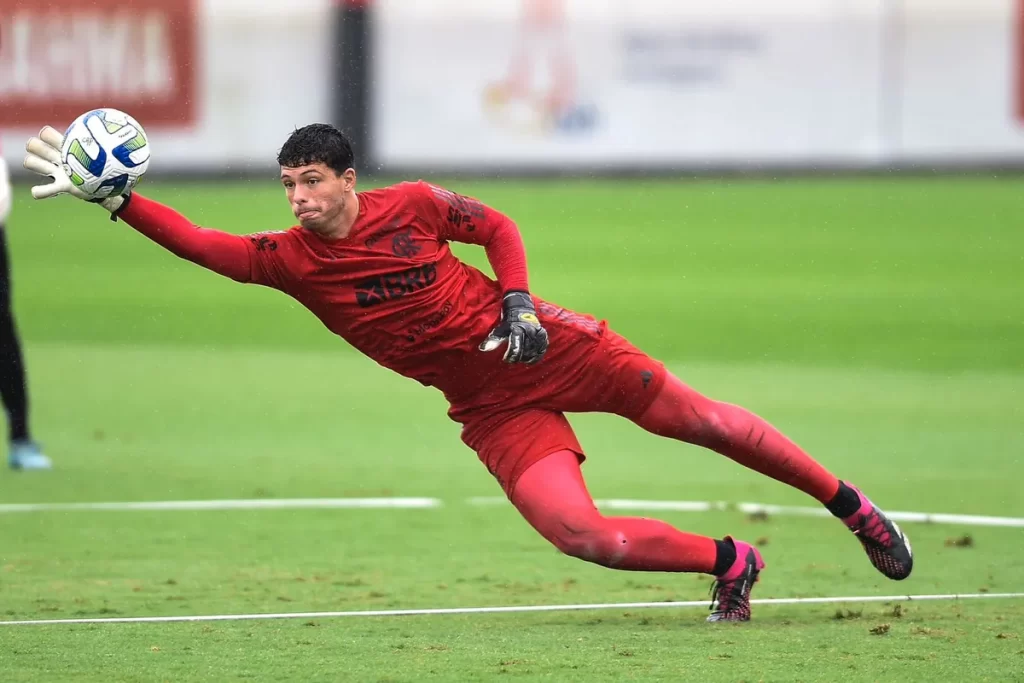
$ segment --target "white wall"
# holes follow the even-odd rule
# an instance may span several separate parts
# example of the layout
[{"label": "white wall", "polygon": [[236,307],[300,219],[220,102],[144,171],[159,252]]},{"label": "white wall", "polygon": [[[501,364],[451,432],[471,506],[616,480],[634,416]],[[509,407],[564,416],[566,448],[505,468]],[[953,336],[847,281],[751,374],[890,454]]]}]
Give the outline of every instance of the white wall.
[{"label": "white wall", "polygon": [[902,0],[905,7],[902,60],[899,65],[901,83],[899,156],[927,160],[941,160],[953,158],[1024,158],[1024,121],[1017,110],[1022,55],[1017,30],[1020,9],[1017,0],[972,0],[968,3],[945,0]]}]

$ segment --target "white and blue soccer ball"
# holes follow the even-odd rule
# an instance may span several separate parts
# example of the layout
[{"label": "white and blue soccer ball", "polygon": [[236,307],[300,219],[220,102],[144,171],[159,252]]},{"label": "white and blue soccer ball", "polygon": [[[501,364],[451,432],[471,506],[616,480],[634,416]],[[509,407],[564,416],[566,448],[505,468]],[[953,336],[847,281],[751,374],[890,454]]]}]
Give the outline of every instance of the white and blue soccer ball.
[{"label": "white and blue soccer ball", "polygon": [[147,136],[141,125],[129,115],[116,109],[104,108],[90,111],[80,116],[70,125],[65,134],[61,154],[64,170],[73,185],[90,198],[97,199],[120,195],[133,188],[147,171],[151,155],[151,151]]}]

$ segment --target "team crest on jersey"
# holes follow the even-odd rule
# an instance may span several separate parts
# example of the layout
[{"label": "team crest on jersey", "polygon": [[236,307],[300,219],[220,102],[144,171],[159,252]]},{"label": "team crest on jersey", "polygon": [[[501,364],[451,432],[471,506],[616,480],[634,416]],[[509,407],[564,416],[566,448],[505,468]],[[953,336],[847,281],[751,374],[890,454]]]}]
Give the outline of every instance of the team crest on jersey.
[{"label": "team crest on jersey", "polygon": [[411,227],[395,234],[392,238],[391,243],[392,253],[396,256],[404,258],[411,258],[415,256],[422,250],[422,246],[418,244],[413,240]]},{"label": "team crest on jersey", "polygon": [[418,255],[422,250],[422,245],[415,240],[413,234],[413,230],[410,226],[402,229],[403,225],[401,217],[397,216],[390,220],[387,224],[370,235],[364,241],[364,246],[369,249],[373,249],[380,243],[390,238],[390,250],[393,255],[402,258],[412,258]]}]

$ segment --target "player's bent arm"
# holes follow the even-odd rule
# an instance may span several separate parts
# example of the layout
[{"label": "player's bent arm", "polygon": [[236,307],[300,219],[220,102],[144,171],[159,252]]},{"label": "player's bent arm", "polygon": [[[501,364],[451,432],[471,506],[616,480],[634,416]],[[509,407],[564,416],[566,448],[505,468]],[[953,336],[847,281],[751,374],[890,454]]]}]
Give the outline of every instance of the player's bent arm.
[{"label": "player's bent arm", "polygon": [[529,291],[525,251],[521,235],[516,225],[508,218],[499,212],[488,210],[482,238],[472,241],[483,245],[503,293],[501,317],[498,324],[480,345],[481,351],[492,351],[506,343],[505,362],[532,364],[539,362],[548,349],[548,336],[537,317],[534,303]]},{"label": "player's bent arm", "polygon": [[133,192],[118,209],[116,216],[144,235],[172,253],[217,273],[243,283],[252,282],[252,266],[246,237],[212,229],[200,228],[173,209]]},{"label": "player's bent arm", "polygon": [[483,245],[487,256],[497,279],[504,292],[517,291],[528,292],[528,274],[525,247],[519,229],[512,220],[496,211],[492,212],[505,220],[496,221]]},{"label": "player's bent arm", "polygon": [[437,235],[440,239],[476,244],[483,246],[502,292],[501,314],[497,324],[479,345],[480,351],[489,352],[506,345],[503,361],[510,363],[534,364],[540,361],[548,349],[548,335],[537,317],[534,303],[529,291],[525,249],[519,229],[510,218],[478,201],[426,183],[418,183],[415,190],[436,218]]},{"label": "player's bent arm", "polygon": [[[24,164],[26,169],[49,180],[32,188],[32,196],[38,201],[65,194],[98,204],[111,213],[115,221],[118,216],[137,230],[176,255],[239,282],[254,282],[254,266],[247,238],[219,231],[199,228],[173,209],[133,193],[102,198],[91,197],[72,183],[61,162],[61,149],[64,139],[63,135],[51,126],[45,126],[38,135],[27,140]],[[272,278],[264,277],[259,280],[261,284],[272,284]]]},{"label": "player's bent arm", "polygon": [[525,248],[520,231],[511,218],[473,198],[460,195],[445,189],[424,183],[420,183],[419,191],[432,209],[439,225],[438,236],[442,239],[479,245],[484,247],[495,276],[504,292],[517,291],[528,292],[528,274]]}]

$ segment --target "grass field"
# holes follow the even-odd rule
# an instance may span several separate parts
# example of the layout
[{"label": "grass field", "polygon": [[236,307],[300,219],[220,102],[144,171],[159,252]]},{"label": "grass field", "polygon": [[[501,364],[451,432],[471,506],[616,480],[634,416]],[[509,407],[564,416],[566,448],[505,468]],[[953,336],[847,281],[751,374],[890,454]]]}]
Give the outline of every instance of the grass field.
[{"label": "grass field", "polygon": [[[443,507],[421,510],[74,511],[0,514],[0,620],[691,600],[708,596],[708,577],[613,572],[561,556],[528,528],[508,505],[472,506],[466,499],[501,493],[447,419],[442,397],[356,355],[300,307],[276,292],[235,284],[168,255],[123,224],[69,198],[35,205],[21,186],[9,229],[18,317],[27,346],[36,433],[57,464],[52,473],[0,474],[0,503],[405,496],[438,497]],[[756,410],[889,509],[1024,517],[1024,196],[1017,180],[967,179],[451,183],[515,216],[527,240],[534,291],[563,305],[597,314],[703,392]],[[700,608],[191,623],[0,627],[0,678],[5,681],[820,680],[1024,680],[1024,600],[758,607],[750,624],[712,628]],[[871,568],[855,540],[834,520],[670,512],[657,515],[687,530],[759,541],[768,564],[755,598],[1024,591],[1024,529],[905,524],[916,551],[915,575],[903,583],[888,582]],[[589,457],[585,471],[595,498],[748,501],[809,506],[814,501],[709,452],[648,436],[617,417],[573,417]],[[288,207],[272,182],[205,186],[153,184],[146,192],[179,208],[199,224],[243,233],[290,226]],[[484,265],[482,250],[459,246],[460,255]]]}]

